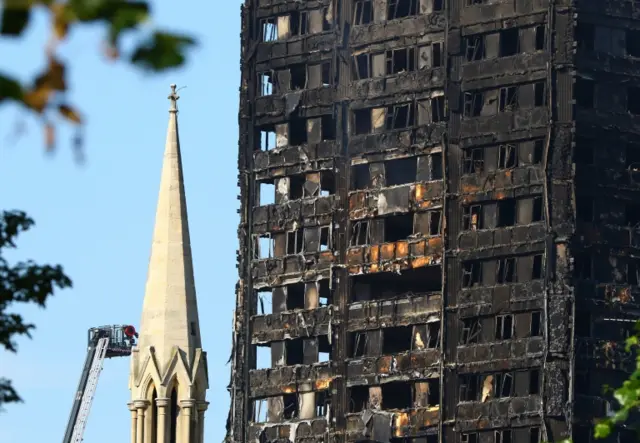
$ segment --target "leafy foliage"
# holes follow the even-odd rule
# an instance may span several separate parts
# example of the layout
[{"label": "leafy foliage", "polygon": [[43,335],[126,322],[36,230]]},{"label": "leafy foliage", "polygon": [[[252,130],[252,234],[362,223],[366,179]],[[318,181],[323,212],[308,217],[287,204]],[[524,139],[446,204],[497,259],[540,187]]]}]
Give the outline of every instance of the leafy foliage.
[{"label": "leafy foliage", "polygon": [[[21,315],[7,311],[15,304],[36,304],[44,308],[47,300],[53,293],[55,288],[64,288],[71,287],[72,281],[65,275],[61,266],[41,265],[36,264],[32,261],[19,262],[11,266],[3,254],[6,250],[16,248],[16,239],[20,233],[25,232],[34,225],[34,221],[23,212],[17,211],[1,211],[0,216],[0,346],[11,352],[17,352],[17,346],[14,340],[17,336],[23,335],[31,338],[30,332],[36,327],[32,324],[25,323]],[[17,402],[21,400],[10,381],[4,378],[0,378],[0,408],[3,403]]]},{"label": "leafy foliage", "polygon": [[635,352],[636,362],[635,370],[623,384],[623,385],[614,390],[605,386],[606,390],[612,391],[614,399],[617,401],[619,408],[610,416],[598,421],[595,426],[594,433],[596,438],[607,438],[616,427],[624,423],[627,419],[630,413],[637,410],[640,406],[640,351],[640,322],[635,325],[636,333],[626,340],[626,352]]},{"label": "leafy foliage", "polygon": [[[7,101],[17,102],[43,119],[47,149],[53,149],[55,142],[55,128],[51,121],[51,116],[56,114],[72,124],[81,125],[83,121],[80,111],[64,100],[64,94],[68,89],[66,78],[67,66],[56,54],[57,46],[66,39],[72,29],[84,25],[97,25],[106,28],[106,46],[105,55],[110,59],[122,59],[146,72],[154,73],[181,66],[185,63],[187,51],[196,44],[196,40],[187,35],[173,34],[159,30],[153,33],[150,38],[142,39],[130,54],[121,55],[119,48],[120,37],[126,32],[139,30],[151,15],[150,1],[121,0],[4,0],[0,14],[0,37],[17,37],[23,34],[28,27],[33,12],[38,8],[48,11],[51,27],[51,35],[45,49],[48,66],[34,78],[30,84],[23,84],[0,71],[0,104]],[[81,138],[76,137],[76,145],[82,143]]]}]

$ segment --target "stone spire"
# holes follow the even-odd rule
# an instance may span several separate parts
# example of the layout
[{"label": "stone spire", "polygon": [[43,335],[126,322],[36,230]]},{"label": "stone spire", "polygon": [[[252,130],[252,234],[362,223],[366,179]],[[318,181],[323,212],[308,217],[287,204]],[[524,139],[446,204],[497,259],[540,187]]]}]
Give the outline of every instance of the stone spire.
[{"label": "stone spire", "polygon": [[171,85],[169,117],[152,246],[141,321],[139,347],[153,346],[158,363],[162,366],[167,360],[174,345],[189,355],[187,361],[191,362],[194,350],[201,347],[201,343],[188,223],[178,128],[176,85]]},{"label": "stone spire", "polygon": [[132,414],[131,443],[202,443],[204,434],[204,413],[207,408],[206,393],[208,386],[206,354],[201,348],[201,343],[182,168],[177,117],[177,94],[175,85],[171,85],[169,119],[156,214],[155,224],[139,333],[138,345],[132,349],[129,387],[132,393],[132,401],[128,404]]}]

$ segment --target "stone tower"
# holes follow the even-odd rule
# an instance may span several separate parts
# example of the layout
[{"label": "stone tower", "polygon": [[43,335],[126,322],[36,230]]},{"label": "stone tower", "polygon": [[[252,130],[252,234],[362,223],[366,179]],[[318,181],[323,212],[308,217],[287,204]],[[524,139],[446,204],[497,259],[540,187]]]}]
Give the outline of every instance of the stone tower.
[{"label": "stone tower", "polygon": [[129,406],[132,413],[131,443],[203,443],[204,413],[208,404],[205,399],[208,382],[206,353],[202,351],[190,242],[178,131],[176,86],[172,85],[172,92],[169,96],[170,102],[169,119],[153,239],[141,321],[139,341],[132,354],[130,381],[132,400]]}]

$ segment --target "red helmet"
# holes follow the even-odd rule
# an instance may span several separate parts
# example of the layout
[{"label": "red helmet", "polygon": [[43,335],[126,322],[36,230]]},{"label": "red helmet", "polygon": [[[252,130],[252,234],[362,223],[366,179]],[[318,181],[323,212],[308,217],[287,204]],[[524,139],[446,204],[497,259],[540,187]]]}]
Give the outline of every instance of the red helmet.
[{"label": "red helmet", "polygon": [[134,326],[130,325],[124,327],[124,332],[126,336],[131,337],[137,335]]}]

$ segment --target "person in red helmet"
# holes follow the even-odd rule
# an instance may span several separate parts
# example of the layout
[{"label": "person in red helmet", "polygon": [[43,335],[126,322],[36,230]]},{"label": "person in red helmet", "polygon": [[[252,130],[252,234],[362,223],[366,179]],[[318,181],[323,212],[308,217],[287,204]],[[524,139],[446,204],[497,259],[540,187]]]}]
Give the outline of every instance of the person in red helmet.
[{"label": "person in red helmet", "polygon": [[130,325],[123,327],[125,336],[128,338],[131,346],[134,346],[139,335],[136,331],[134,327],[135,326]]}]

